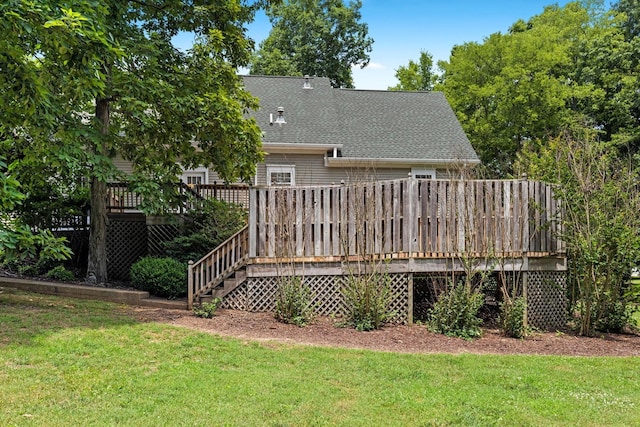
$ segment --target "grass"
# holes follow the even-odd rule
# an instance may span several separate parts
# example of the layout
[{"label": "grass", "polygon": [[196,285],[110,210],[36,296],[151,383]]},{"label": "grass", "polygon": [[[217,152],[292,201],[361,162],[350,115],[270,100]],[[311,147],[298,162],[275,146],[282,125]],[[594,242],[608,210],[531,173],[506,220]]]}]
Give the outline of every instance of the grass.
[{"label": "grass", "polygon": [[166,325],[138,322],[117,305],[28,294],[4,289],[0,296],[0,425],[17,426],[119,425],[128,426],[186,425],[298,426],[515,425],[525,426],[554,425],[635,425],[640,416],[640,389],[637,384],[640,358],[590,358],[539,356],[406,355],[367,351],[332,349],[226,339]]}]

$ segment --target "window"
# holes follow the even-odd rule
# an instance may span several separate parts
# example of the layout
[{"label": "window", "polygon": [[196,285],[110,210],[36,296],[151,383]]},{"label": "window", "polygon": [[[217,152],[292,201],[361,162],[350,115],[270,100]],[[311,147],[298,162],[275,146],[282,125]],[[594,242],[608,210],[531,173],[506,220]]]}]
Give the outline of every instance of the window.
[{"label": "window", "polygon": [[291,186],[295,185],[295,166],[291,165],[280,165],[276,166],[269,165],[267,168],[267,185]]},{"label": "window", "polygon": [[412,177],[419,179],[435,179],[436,175],[435,170],[431,169],[424,169],[412,168],[412,172],[411,170]]},{"label": "window", "polygon": [[182,175],[182,181],[190,186],[201,185],[205,183],[205,172],[185,171]]}]

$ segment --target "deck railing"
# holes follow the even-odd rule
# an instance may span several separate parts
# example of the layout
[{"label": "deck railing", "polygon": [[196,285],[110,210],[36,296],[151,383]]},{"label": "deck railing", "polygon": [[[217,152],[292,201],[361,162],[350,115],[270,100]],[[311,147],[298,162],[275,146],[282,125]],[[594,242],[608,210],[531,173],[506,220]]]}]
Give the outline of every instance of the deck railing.
[{"label": "deck railing", "polygon": [[249,195],[249,186],[245,184],[225,184],[216,183],[212,184],[197,184],[192,187],[193,191],[197,193],[201,197],[207,199],[214,199],[236,204],[240,205],[246,208],[248,207]]},{"label": "deck railing", "polygon": [[[180,203],[171,210],[181,213],[192,208],[197,207],[200,202],[205,199],[214,199],[232,203],[238,204],[246,208],[248,206],[249,188],[247,184],[207,184],[189,185],[182,183],[173,189],[173,194],[166,195],[180,200]],[[144,201],[143,197],[138,193],[131,190],[126,183],[108,183],[107,209],[110,213],[123,213],[140,212],[140,207]]]},{"label": "deck railing", "polygon": [[188,300],[190,310],[196,298],[207,293],[221,283],[228,277],[247,260],[248,256],[249,239],[248,226],[246,226],[202,258],[196,262],[190,262],[188,272]]},{"label": "deck railing", "polygon": [[345,186],[251,188],[249,208],[249,257],[269,259],[285,256],[320,260],[348,255],[381,255],[387,257],[439,257],[463,253],[474,256],[517,254],[557,254],[565,252],[561,238],[560,206],[553,194],[553,186],[541,182],[524,180],[425,180],[408,178],[400,180],[367,183]]}]

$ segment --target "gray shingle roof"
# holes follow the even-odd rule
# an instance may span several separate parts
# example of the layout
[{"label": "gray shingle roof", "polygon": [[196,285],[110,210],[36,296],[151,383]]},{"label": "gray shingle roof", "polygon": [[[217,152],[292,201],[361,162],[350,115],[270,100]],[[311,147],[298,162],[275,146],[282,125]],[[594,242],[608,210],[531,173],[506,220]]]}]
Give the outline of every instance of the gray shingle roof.
[{"label": "gray shingle roof", "polygon": [[[252,112],[264,134],[263,143],[342,145],[342,156],[346,158],[369,159],[421,159],[425,161],[478,161],[477,156],[450,106],[441,92],[399,92],[368,90],[336,89],[331,87],[329,79],[316,77],[310,79],[313,89],[303,89],[303,77],[243,76],[245,88],[260,100],[260,110]],[[276,117],[278,107],[283,107],[286,125],[269,125],[270,114]]]}]

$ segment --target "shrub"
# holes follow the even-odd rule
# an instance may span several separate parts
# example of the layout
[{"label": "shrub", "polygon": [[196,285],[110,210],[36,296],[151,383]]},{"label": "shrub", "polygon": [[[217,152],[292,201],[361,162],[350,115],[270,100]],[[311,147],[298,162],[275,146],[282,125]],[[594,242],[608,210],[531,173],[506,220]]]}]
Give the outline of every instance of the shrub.
[{"label": "shrub", "polygon": [[75,276],[73,272],[68,270],[62,265],[58,265],[50,270],[46,273],[46,277],[52,279],[62,281],[70,281],[75,279]]},{"label": "shrub", "polygon": [[633,312],[633,305],[621,299],[616,300],[614,299],[608,298],[606,304],[601,302],[601,307],[598,307],[599,315],[595,324],[595,329],[604,332],[611,332],[618,333],[622,331],[626,325],[631,324]]},{"label": "shrub", "polygon": [[501,329],[505,336],[516,338],[523,338],[528,334],[528,329],[525,324],[526,302],[523,296],[500,303],[500,307],[499,324]]},{"label": "shrub", "polygon": [[37,275],[45,274],[48,278],[48,273],[57,267],[60,267],[60,263],[58,260],[44,257],[39,257],[33,266]]},{"label": "shrub", "polygon": [[172,240],[164,243],[165,252],[168,256],[185,263],[191,260],[196,261],[218,246],[242,228],[246,223],[246,213],[240,206],[213,199],[205,201],[201,209],[188,212],[180,235]]},{"label": "shrub", "polygon": [[313,319],[314,313],[312,302],[312,296],[308,287],[303,285],[300,277],[282,277],[279,281],[276,299],[276,306],[274,316],[278,321],[299,326],[305,326]]},{"label": "shrub", "polygon": [[214,316],[219,304],[223,301],[219,298],[215,298],[210,302],[204,302],[198,305],[193,307],[193,312],[196,317],[205,318],[211,318]]},{"label": "shrub", "polygon": [[185,296],[187,291],[186,287],[187,281],[187,265],[171,258],[167,258],[145,257],[132,265],[130,272],[131,283],[134,288],[147,291],[156,296],[173,299]]},{"label": "shrub", "polygon": [[368,275],[351,275],[347,277],[345,284],[342,289],[346,309],[345,324],[354,328],[359,331],[367,331],[379,329],[391,318],[393,314],[388,308],[392,298],[390,287],[390,278],[388,274],[376,272]]},{"label": "shrub", "polygon": [[478,311],[482,307],[484,300],[484,296],[477,289],[473,289],[470,285],[461,282],[456,285],[449,285],[446,291],[442,292],[430,312],[428,326],[431,331],[444,334],[448,336],[454,336],[466,339],[476,338],[481,335],[481,330],[480,326],[482,321],[478,316]]}]

